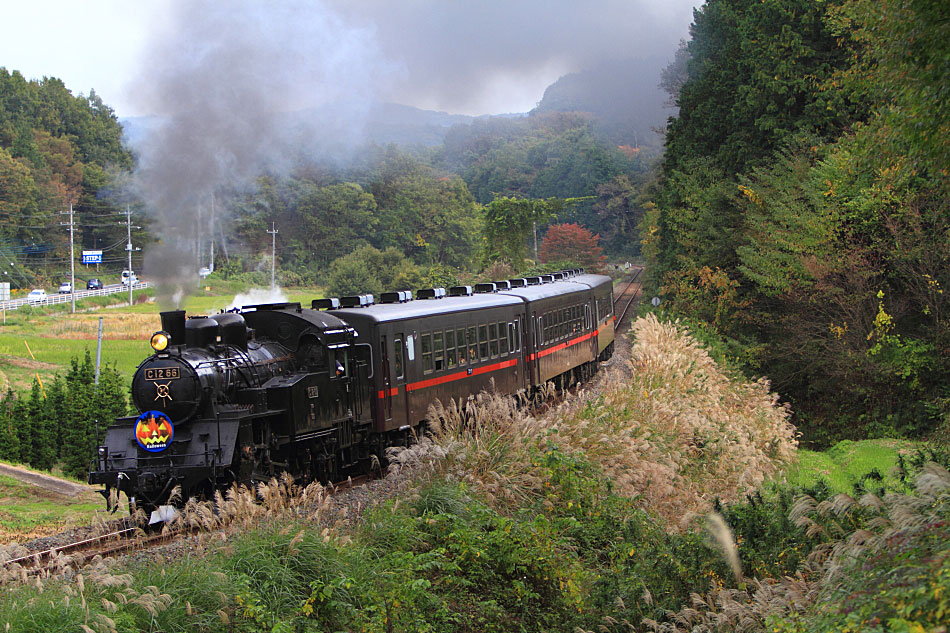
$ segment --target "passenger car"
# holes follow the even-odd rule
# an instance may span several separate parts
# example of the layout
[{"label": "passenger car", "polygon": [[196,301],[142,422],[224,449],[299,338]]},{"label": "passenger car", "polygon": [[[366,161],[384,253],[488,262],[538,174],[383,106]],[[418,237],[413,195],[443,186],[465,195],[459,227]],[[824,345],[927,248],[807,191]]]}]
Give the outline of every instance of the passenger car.
[{"label": "passenger car", "polygon": [[64,282],[59,285],[58,292],[60,294],[68,294],[72,292],[72,282]]},{"label": "passenger car", "polygon": [[121,281],[122,285],[136,284],[139,281],[134,272],[127,270],[123,270],[121,274]]},{"label": "passenger car", "polygon": [[97,278],[92,278],[87,281],[86,288],[90,290],[102,289],[103,285],[101,281]]},{"label": "passenger car", "polygon": [[27,296],[28,303],[42,303],[48,299],[48,295],[44,289],[33,289]]}]

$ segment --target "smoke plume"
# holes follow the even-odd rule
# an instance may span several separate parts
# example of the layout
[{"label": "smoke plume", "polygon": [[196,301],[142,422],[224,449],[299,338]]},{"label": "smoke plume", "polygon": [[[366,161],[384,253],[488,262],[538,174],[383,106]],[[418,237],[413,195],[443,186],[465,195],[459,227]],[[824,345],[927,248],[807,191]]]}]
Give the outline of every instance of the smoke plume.
[{"label": "smoke plume", "polygon": [[[389,69],[380,59],[371,29],[349,27],[340,16],[320,2],[292,0],[273,3],[238,0],[227,2],[181,0],[172,3],[168,21],[155,31],[144,70],[133,91],[139,108],[159,117],[158,127],[140,146],[139,166],[134,179],[135,189],[155,218],[154,226],[162,241],[146,253],[146,273],[158,282],[161,296],[170,297],[176,289],[195,287],[198,266],[194,246],[201,207],[207,223],[212,193],[223,190],[241,190],[263,172],[279,173],[304,157],[341,151],[359,137],[363,118],[378,88],[384,86]],[[288,113],[318,106],[333,122],[332,127],[289,118]]]}]

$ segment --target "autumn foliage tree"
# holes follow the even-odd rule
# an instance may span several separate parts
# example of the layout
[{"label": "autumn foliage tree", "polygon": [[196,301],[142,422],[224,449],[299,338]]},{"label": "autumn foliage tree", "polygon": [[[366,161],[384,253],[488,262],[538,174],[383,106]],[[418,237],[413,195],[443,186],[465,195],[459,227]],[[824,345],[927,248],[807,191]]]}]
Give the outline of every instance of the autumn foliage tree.
[{"label": "autumn foliage tree", "polygon": [[598,245],[599,235],[592,233],[584,227],[572,223],[552,225],[545,236],[540,249],[540,258],[542,263],[547,263],[565,261],[575,262],[589,270],[601,269],[606,257],[600,254],[602,250]]}]

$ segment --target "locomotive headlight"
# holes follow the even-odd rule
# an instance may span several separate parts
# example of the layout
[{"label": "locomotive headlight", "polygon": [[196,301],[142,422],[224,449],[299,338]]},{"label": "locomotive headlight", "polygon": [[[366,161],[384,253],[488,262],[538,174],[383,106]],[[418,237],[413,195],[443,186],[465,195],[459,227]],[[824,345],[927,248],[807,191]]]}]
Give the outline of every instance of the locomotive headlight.
[{"label": "locomotive headlight", "polygon": [[162,331],[158,331],[152,335],[150,342],[152,348],[157,352],[163,351],[168,347],[170,335],[166,332]]}]

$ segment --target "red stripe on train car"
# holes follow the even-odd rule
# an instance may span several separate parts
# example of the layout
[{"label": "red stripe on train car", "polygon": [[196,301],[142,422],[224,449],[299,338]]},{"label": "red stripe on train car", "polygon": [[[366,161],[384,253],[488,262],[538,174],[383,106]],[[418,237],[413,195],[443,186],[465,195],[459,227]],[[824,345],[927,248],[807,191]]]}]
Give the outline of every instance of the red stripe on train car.
[{"label": "red stripe on train car", "polygon": [[470,376],[483,374],[514,366],[519,361],[515,358],[509,360],[481,367],[472,368],[470,375],[469,370],[465,370],[451,374],[417,382],[406,385],[406,392],[413,391],[466,378]]},{"label": "red stripe on train car", "polygon": [[596,332],[592,332],[541,351],[537,353],[530,354],[528,360],[531,361],[543,357],[560,350],[587,340],[595,336]]},{"label": "red stripe on train car", "polygon": [[[389,396],[394,396],[398,395],[398,387],[389,389]],[[380,390],[378,393],[379,400],[385,398],[387,394],[385,390]]]}]

